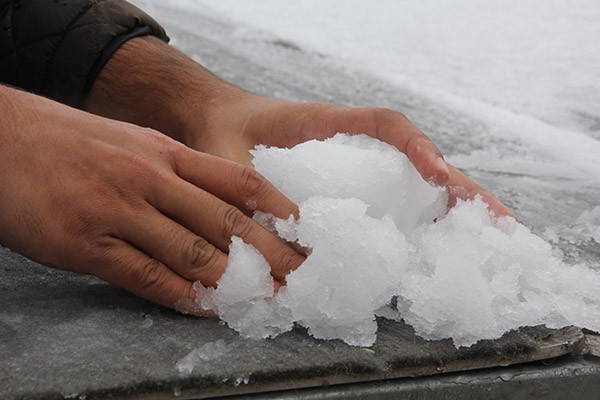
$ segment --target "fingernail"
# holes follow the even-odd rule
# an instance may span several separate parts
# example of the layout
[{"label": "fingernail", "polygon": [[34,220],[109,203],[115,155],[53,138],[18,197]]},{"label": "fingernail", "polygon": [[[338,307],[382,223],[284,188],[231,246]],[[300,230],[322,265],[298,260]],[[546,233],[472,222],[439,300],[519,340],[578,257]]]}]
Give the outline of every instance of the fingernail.
[{"label": "fingernail", "polygon": [[206,310],[202,308],[199,304],[189,299],[179,299],[173,308],[177,311],[183,314],[187,314],[196,316],[201,317],[212,317],[216,314],[210,310]]}]

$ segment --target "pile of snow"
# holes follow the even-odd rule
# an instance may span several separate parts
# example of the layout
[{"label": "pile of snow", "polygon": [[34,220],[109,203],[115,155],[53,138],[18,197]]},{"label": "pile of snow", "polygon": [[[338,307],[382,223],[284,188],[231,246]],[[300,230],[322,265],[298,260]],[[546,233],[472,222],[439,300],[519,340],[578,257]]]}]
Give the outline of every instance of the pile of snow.
[{"label": "pile of snow", "polygon": [[[228,267],[215,290],[196,286],[203,308],[216,310],[224,321],[243,336],[254,339],[272,337],[293,328],[294,323],[305,326],[314,337],[326,339],[341,339],[350,345],[371,346],[376,340],[376,315],[405,320],[415,328],[416,333],[427,339],[453,338],[455,346],[469,346],[481,339],[497,338],[507,331],[523,326],[545,324],[549,327],[576,325],[600,331],[600,274],[580,265],[568,266],[555,257],[549,244],[510,217],[493,218],[480,198],[460,203],[446,215],[446,192],[424,182],[406,156],[390,146],[363,135],[338,135],[323,142],[310,141],[289,149],[259,147],[253,152],[255,168],[300,207],[300,220],[279,220],[259,212],[254,218],[286,239],[310,250],[302,266],[287,276],[287,285],[275,293],[268,263],[255,248],[234,237],[231,244]],[[397,297],[397,308],[389,306],[392,297]]]}]

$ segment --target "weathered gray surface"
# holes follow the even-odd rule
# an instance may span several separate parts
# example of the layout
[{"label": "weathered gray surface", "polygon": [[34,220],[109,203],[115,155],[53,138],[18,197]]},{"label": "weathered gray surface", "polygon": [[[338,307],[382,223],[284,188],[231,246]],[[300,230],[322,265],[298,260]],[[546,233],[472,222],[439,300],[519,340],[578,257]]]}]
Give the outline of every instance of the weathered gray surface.
[{"label": "weathered gray surface", "polygon": [[[48,398],[84,395],[88,398],[139,396],[151,398],[223,395],[374,380],[502,365],[579,352],[584,348],[582,332],[574,328],[556,332],[540,328],[529,328],[496,341],[483,342],[469,349],[456,351],[449,341],[427,342],[415,336],[409,326],[380,320],[379,340],[372,349],[353,348],[339,342],[313,340],[302,331],[291,332],[271,341],[257,342],[240,340],[235,333],[214,320],[190,318],[162,309],[96,279],[45,269],[2,249],[0,253],[0,398]],[[485,126],[466,116],[435,106],[424,100],[401,93],[386,83],[364,74],[346,70],[317,54],[308,54],[291,44],[264,37],[249,37],[239,34],[230,26],[198,16],[161,8],[153,4],[178,46],[227,79],[259,93],[299,100],[331,101],[344,104],[388,106],[404,111],[434,138],[446,154],[461,154],[485,145]],[[539,231],[546,225],[547,210],[552,210],[553,224],[566,225],[582,211],[594,205],[600,195],[600,190],[581,181],[562,181],[558,184],[550,177],[510,176],[493,172],[472,170],[467,172],[489,187],[518,212],[524,222]],[[460,382],[475,386],[488,380],[499,386],[503,375],[517,370],[513,368],[499,372],[461,374],[416,381],[404,380],[394,382],[396,392],[424,397],[428,386],[460,377]],[[204,363],[187,378],[176,371],[175,364],[191,350],[219,339],[227,341],[229,351],[220,358]],[[599,376],[597,362],[587,360],[585,378],[580,378],[579,360],[561,360],[567,367],[560,370],[560,383],[576,385],[583,395],[597,391]],[[562,241],[560,247],[574,260],[590,260],[597,266],[599,250],[593,243]],[[536,364],[520,371],[524,380],[548,379],[552,367]],[[385,386],[356,386],[357,395],[364,387],[386,388]]]},{"label": "weathered gray surface", "polygon": [[[340,342],[314,340],[300,329],[268,341],[241,340],[232,330],[214,320],[188,317],[163,309],[93,278],[74,275],[37,266],[2,248],[0,252],[0,301],[3,306],[0,316],[0,385],[2,398],[50,398],[84,394],[89,399],[107,396],[151,395],[158,398],[173,397],[173,393],[199,397],[326,385],[432,374],[516,363],[580,352],[584,344],[584,335],[576,327],[555,332],[541,328],[529,328],[493,342],[482,342],[468,349],[456,350],[449,341],[428,342],[416,337],[409,326],[385,320],[380,320],[378,342],[370,349],[351,347]],[[224,339],[229,349],[222,356],[198,366],[190,376],[180,375],[174,365],[191,350],[219,339]]]}]

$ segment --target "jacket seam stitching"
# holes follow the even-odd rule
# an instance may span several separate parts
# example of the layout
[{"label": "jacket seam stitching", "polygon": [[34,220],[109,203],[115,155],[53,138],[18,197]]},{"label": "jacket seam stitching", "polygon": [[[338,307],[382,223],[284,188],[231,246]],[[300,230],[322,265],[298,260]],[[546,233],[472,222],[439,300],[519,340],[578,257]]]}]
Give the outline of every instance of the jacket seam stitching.
[{"label": "jacket seam stitching", "polygon": [[[56,37],[61,35],[67,33],[67,31],[61,31],[59,32],[51,33],[37,39],[33,41],[27,43],[20,46],[19,49],[24,49],[30,46],[35,45],[42,41]],[[115,24],[107,22],[91,22],[86,24],[77,26],[69,31],[72,32],[78,29],[94,25],[102,26],[103,25],[107,25],[111,26],[116,25],[123,27],[127,27],[122,24]]]},{"label": "jacket seam stitching", "polygon": [[64,31],[64,34],[61,40],[58,41],[55,46],[54,45],[51,52],[51,56],[46,63],[43,70],[43,79],[42,84],[40,89],[45,92],[46,86],[47,88],[49,70],[55,59],[59,48],[63,45],[65,39],[72,27],[80,18],[88,12],[95,6],[105,0],[100,0],[94,1],[92,0],[88,5],[81,10],[68,25]]}]

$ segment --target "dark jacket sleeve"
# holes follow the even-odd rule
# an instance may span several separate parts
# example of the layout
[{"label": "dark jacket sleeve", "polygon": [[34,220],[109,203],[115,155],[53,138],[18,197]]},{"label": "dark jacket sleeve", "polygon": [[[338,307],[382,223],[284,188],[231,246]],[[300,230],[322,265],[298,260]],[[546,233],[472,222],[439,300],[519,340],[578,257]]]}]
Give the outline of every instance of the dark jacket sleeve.
[{"label": "dark jacket sleeve", "polygon": [[72,106],[79,106],[84,99],[100,71],[116,50],[128,40],[134,37],[146,35],[154,35],[168,42],[165,32],[150,16],[124,0],[0,0],[0,82],[57,100]]}]

